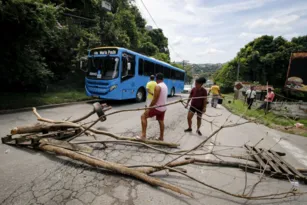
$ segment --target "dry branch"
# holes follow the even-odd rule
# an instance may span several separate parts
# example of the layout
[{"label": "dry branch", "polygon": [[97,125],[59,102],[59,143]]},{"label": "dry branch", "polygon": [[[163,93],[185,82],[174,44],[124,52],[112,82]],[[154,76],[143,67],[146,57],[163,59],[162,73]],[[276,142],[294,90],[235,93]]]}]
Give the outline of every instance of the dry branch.
[{"label": "dry branch", "polygon": [[[142,140],[131,138],[118,136],[118,135],[108,132],[99,130],[92,128],[89,129],[89,127],[83,126],[80,125],[75,123],[69,122],[55,121],[50,119],[44,118],[41,117],[37,111],[36,108],[33,108],[33,112],[36,116],[39,121],[41,121],[51,123],[57,123],[59,124],[45,125],[46,126],[51,126],[50,128],[54,129],[53,128],[53,126],[59,126],[64,125],[68,127],[81,128],[83,128],[83,131],[79,133],[85,133],[89,131],[90,131],[96,134],[100,134],[108,136],[118,140],[126,140],[140,142],[147,144],[151,144],[155,145],[171,147],[171,148],[175,148],[180,146],[179,144],[164,142],[165,141],[149,140]],[[69,141],[75,138],[79,135],[77,133],[76,135],[69,139],[68,141]]]},{"label": "dry branch", "polygon": [[151,177],[139,171],[137,171],[133,169],[128,168],[122,165],[114,163],[101,160],[94,159],[78,153],[62,148],[51,145],[43,145],[43,144],[38,147],[42,150],[55,153],[59,155],[65,156],[75,160],[81,161],[94,167],[98,167],[102,168],[122,174],[127,176],[131,176],[136,178],[149,184],[155,186],[159,186],[187,196],[192,197],[192,194],[185,191],[175,186],[166,183],[160,180]]},{"label": "dry branch", "polygon": [[193,160],[197,163],[202,163],[215,165],[220,166],[233,167],[240,168],[242,166],[246,166],[246,165],[250,167],[257,168],[259,169],[261,167],[258,164],[250,162],[245,163],[239,162],[224,161],[208,159],[203,159],[191,158],[187,157],[186,160],[195,159]]}]

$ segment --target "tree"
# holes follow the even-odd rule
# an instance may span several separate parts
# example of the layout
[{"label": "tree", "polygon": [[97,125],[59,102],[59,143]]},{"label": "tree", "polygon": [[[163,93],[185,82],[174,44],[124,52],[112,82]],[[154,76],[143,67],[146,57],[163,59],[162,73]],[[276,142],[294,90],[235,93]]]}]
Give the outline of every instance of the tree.
[{"label": "tree", "polygon": [[283,87],[286,77],[289,60],[290,56],[293,51],[298,51],[307,50],[307,36],[305,36],[294,38],[290,42],[280,36],[275,38],[271,36],[264,35],[264,36],[257,38],[240,49],[236,57],[223,66],[214,76],[215,80],[222,85],[225,89],[232,90],[236,77],[236,69],[239,63],[240,65],[240,80],[249,81],[257,81],[265,85],[268,82],[276,87]]}]

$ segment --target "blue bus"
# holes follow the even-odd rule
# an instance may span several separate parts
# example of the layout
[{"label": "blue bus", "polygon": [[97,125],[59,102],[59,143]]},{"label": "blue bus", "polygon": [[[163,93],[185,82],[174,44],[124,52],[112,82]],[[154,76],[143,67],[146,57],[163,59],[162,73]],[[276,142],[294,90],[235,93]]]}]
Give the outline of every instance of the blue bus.
[{"label": "blue bus", "polygon": [[136,99],[137,102],[141,102],[146,100],[146,85],[149,80],[150,75],[154,75],[158,73],[164,73],[164,81],[168,88],[169,96],[173,96],[177,93],[180,93],[184,87],[185,71],[164,62],[140,54],[124,48],[114,47],[100,47],[89,50],[87,58],[80,61],[81,69],[86,72],[85,83],[85,88],[87,96],[105,99],[116,100]]}]

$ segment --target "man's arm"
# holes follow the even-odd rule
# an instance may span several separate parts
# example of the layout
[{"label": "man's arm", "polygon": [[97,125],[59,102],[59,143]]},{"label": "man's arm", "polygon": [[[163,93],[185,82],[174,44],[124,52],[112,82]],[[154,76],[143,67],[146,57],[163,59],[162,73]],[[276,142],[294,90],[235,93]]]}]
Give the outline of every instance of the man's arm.
[{"label": "man's arm", "polygon": [[146,89],[146,90],[149,94],[153,95],[153,93],[149,90],[149,86],[147,82]]},{"label": "man's arm", "polygon": [[204,100],[203,104],[204,102],[204,104],[202,112],[203,111],[204,114],[206,111],[207,102],[207,98],[208,94],[207,96],[207,91],[205,91]]},{"label": "man's arm", "polygon": [[194,88],[193,88],[190,93],[189,98],[185,107],[188,107],[189,104],[193,95]]},{"label": "man's arm", "polygon": [[153,95],[152,91],[151,93],[148,87],[147,89],[146,89],[149,94]]},{"label": "man's arm", "polygon": [[155,86],[154,94],[153,95],[153,99],[150,105],[150,107],[151,107],[155,106],[158,99],[160,95],[161,90],[160,86]]}]

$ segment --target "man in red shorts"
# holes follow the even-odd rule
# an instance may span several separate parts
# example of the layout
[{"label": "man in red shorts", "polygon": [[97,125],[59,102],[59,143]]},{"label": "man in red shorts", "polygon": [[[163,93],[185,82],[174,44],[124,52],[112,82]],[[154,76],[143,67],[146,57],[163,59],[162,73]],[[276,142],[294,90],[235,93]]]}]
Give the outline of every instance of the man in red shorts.
[{"label": "man in red shorts", "polygon": [[206,79],[201,77],[202,78],[198,78],[195,83],[195,86],[191,91],[186,107],[187,108],[192,97],[191,107],[190,105],[190,107],[187,118],[189,128],[183,131],[188,132],[192,132],[192,119],[195,113],[197,114],[197,134],[201,136],[202,134],[199,129],[200,129],[202,117],[202,114],[206,112],[207,100],[207,93],[206,89],[201,86],[205,83],[206,83]]},{"label": "man in red shorts", "polygon": [[156,76],[156,80],[157,84],[155,88],[154,93],[153,99],[149,107],[160,106],[162,107],[151,108],[146,110],[141,117],[142,130],[142,134],[141,137],[136,137],[139,139],[144,140],[146,139],[147,119],[149,118],[156,117],[156,119],[159,123],[160,129],[160,135],[159,140],[163,141],[164,137],[164,118],[166,110],[166,106],[161,106],[166,104],[167,100],[168,93],[168,89],[166,85],[163,81],[163,74],[159,72]]}]

